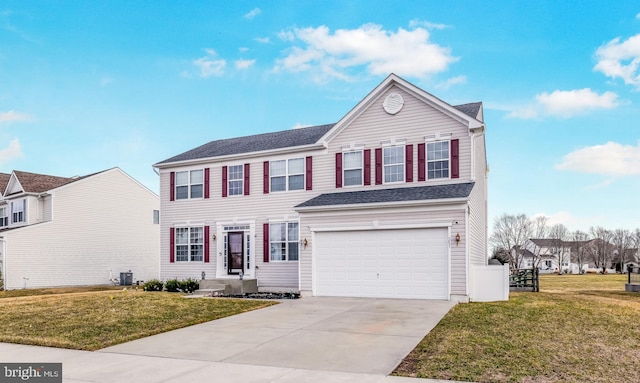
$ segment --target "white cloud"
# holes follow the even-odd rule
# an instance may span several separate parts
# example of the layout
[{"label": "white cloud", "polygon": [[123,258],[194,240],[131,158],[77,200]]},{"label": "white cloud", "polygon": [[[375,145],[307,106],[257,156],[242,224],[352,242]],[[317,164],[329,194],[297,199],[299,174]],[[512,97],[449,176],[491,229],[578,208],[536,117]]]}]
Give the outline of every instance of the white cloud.
[{"label": "white cloud", "polygon": [[307,124],[297,123],[290,129],[298,129],[312,126],[313,125]]},{"label": "white cloud", "polygon": [[606,180],[593,184],[589,185],[584,188],[584,190],[595,190],[605,188],[613,184],[615,180],[611,179],[604,179]]},{"label": "white cloud", "polygon": [[564,224],[570,231],[579,230],[586,231],[590,227],[595,225],[606,217],[602,215],[589,217],[575,215],[567,211],[562,210],[552,214],[538,213],[533,215],[533,219],[539,216],[544,216],[548,218],[547,224],[550,226],[557,224]]},{"label": "white cloud", "polygon": [[467,80],[466,76],[463,75],[450,78],[443,82],[436,85],[435,87],[439,89],[444,89],[446,90],[450,88],[455,85],[462,84],[466,84]]},{"label": "white cloud", "polygon": [[243,16],[245,19],[251,20],[261,13],[261,11],[259,8],[255,8],[250,11]]},{"label": "white cloud", "polygon": [[625,40],[618,37],[599,47],[596,52],[597,63],[593,69],[604,73],[607,77],[614,78],[620,78],[627,84],[634,86],[640,90],[640,75],[639,71],[640,65],[640,33]]},{"label": "white cloud", "polygon": [[636,19],[640,20],[640,14],[639,12],[636,16]]},{"label": "white cloud", "polygon": [[100,79],[100,85],[103,87],[105,87],[109,85],[113,82],[113,79],[109,77],[104,77]]},{"label": "white cloud", "polygon": [[616,93],[609,91],[599,94],[588,88],[583,89],[563,91],[557,90],[550,93],[544,92],[535,96],[535,100],[532,104],[521,106],[513,110],[507,117],[514,118],[528,119],[545,116],[569,117],[597,109],[611,109],[621,105]]},{"label": "white cloud", "polygon": [[435,23],[427,21],[423,21],[416,19],[409,21],[409,27],[412,28],[420,27],[420,26],[424,27],[428,29],[435,29],[440,30],[452,27],[450,26],[445,24]]},{"label": "white cloud", "polygon": [[397,32],[384,30],[380,25],[367,24],[355,29],[339,29],[332,32],[325,26],[301,28],[280,32],[277,36],[286,41],[299,41],[303,47],[295,46],[288,49],[286,56],[276,62],[275,70],[296,72],[313,70],[318,78],[327,78],[350,79],[349,69],[365,67],[369,74],[384,75],[393,72],[400,75],[423,78],[447,70],[449,65],[459,59],[452,56],[449,48],[443,47],[429,41],[429,32],[423,28],[408,30],[399,27]]},{"label": "white cloud", "polygon": [[270,42],[270,38],[268,37],[257,37],[259,38],[255,38],[254,40],[260,43],[266,44]]},{"label": "white cloud", "polygon": [[235,61],[235,65],[236,69],[247,69],[253,65],[256,61],[255,59],[251,60],[237,60]]},{"label": "white cloud", "polygon": [[14,111],[8,111],[6,112],[0,112],[0,123],[6,123],[29,120],[31,118],[28,114],[18,113]]},{"label": "white cloud", "polygon": [[7,148],[0,149],[0,165],[3,165],[8,162],[16,158],[22,157],[23,155],[20,144],[18,138],[12,140]]},{"label": "white cloud", "polygon": [[569,153],[563,157],[562,162],[556,165],[556,169],[611,176],[617,176],[640,175],[640,142],[635,146],[622,144],[614,142],[608,142],[603,145],[598,145],[581,148]]},{"label": "white cloud", "polygon": [[245,52],[249,51],[249,48],[245,47],[241,47],[237,49],[241,52]]},{"label": "white cloud", "polygon": [[221,76],[224,74],[224,70],[226,66],[226,60],[222,59],[215,59],[217,53],[212,49],[205,49],[207,56],[198,59],[193,61],[193,64],[199,69],[199,73],[200,77],[207,78],[214,76]]}]

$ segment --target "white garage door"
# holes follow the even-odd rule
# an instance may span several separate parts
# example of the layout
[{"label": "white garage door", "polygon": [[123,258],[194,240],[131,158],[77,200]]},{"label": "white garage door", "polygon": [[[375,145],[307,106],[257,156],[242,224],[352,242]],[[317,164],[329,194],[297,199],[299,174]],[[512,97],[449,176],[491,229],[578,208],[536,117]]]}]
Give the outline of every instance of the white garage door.
[{"label": "white garage door", "polygon": [[318,232],[315,236],[315,251],[314,294],[322,296],[371,297],[429,299],[448,299],[448,230],[445,228],[424,229],[372,230],[332,232]]}]

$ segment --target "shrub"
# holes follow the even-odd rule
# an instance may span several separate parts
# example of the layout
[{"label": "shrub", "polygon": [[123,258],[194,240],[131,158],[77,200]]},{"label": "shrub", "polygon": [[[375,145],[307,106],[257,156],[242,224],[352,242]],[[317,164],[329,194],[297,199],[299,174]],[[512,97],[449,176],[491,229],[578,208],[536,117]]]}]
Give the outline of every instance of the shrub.
[{"label": "shrub", "polygon": [[179,281],[176,279],[166,280],[164,287],[165,286],[166,291],[171,292],[178,292],[180,288],[180,281]]},{"label": "shrub", "polygon": [[199,289],[199,281],[195,279],[189,278],[187,279],[179,282],[179,288],[182,292],[187,293],[192,293],[196,290]]},{"label": "shrub", "polygon": [[147,281],[143,285],[143,290],[146,291],[162,291],[164,286],[163,282],[159,280],[155,279]]}]

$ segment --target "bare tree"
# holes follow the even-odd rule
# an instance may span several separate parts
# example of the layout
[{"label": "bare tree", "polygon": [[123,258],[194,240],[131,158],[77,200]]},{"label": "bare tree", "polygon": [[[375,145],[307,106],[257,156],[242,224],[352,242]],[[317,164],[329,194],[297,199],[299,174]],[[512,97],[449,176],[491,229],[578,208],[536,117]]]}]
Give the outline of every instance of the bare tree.
[{"label": "bare tree", "polygon": [[[544,216],[537,216],[531,220],[531,238],[538,239],[543,239],[547,237],[549,232],[548,221],[548,217]],[[542,255],[546,255],[546,253],[540,253],[543,251],[543,247],[539,246],[535,243],[531,241],[531,246],[529,250],[533,256],[533,268],[538,268],[540,262],[542,258]]]},{"label": "bare tree", "polygon": [[602,269],[602,273],[605,274],[608,264],[611,262],[613,254],[613,246],[610,242],[613,236],[611,231],[601,227],[590,227],[590,233],[593,239],[589,244],[591,257],[596,267]]},{"label": "bare tree", "polygon": [[558,264],[558,273],[561,274],[564,272],[563,267],[565,263],[568,265],[570,261],[569,244],[566,242],[569,236],[569,230],[562,224],[556,224],[550,228],[549,232],[550,246],[550,250],[553,255],[556,256]]},{"label": "bare tree", "polygon": [[630,251],[633,248],[635,240],[634,239],[634,235],[631,231],[624,229],[618,229],[612,232],[612,242],[615,247],[614,252],[614,257],[613,261],[617,263],[616,270],[620,272],[625,272],[624,265],[625,263],[633,261],[633,257],[631,256]]},{"label": "bare tree", "polygon": [[582,274],[584,265],[588,262],[586,247],[589,238],[588,234],[579,230],[577,230],[570,234],[571,240],[571,256],[574,261],[578,266],[578,270],[579,274]]},{"label": "bare tree", "polygon": [[510,269],[517,269],[521,264],[523,257],[526,244],[531,235],[531,222],[525,214],[511,215],[505,213],[495,219],[492,233],[490,240],[494,253],[499,250],[507,250],[509,254]]}]

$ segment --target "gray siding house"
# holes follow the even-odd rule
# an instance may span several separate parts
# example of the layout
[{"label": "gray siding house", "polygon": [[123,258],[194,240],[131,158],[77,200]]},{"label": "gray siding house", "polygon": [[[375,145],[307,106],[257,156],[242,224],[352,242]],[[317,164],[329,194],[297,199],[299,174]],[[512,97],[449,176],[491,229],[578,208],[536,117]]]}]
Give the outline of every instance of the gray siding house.
[{"label": "gray siding house", "polygon": [[260,290],[300,290],[303,295],[467,300],[471,295],[470,269],[487,264],[487,241],[485,128],[481,103],[452,106],[392,73],[339,121],[333,124],[213,141],[155,164],[160,175],[161,227],[160,278],[204,278],[256,279]]}]

